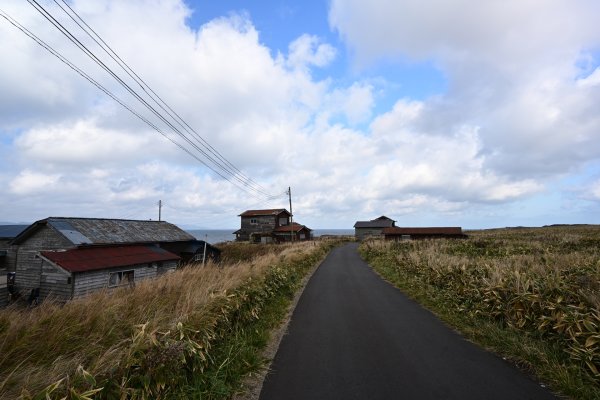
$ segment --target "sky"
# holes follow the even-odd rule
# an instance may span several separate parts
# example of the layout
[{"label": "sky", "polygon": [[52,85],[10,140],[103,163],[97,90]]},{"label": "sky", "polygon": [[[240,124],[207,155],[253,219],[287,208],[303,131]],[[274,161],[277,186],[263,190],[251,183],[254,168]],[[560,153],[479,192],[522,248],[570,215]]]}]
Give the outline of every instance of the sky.
[{"label": "sky", "polygon": [[[311,228],[351,228],[356,220],[371,220],[383,214],[396,220],[398,226],[460,226],[471,229],[555,224],[600,223],[600,25],[598,0],[370,0],[290,1],[204,0],[72,0],[67,3],[199,136],[240,172],[225,179],[202,163],[207,161],[65,37],[26,1],[3,0],[0,9],[53,48],[159,130],[153,129],[31,39],[0,15],[0,222],[28,223],[51,216],[158,219],[158,201],[162,201],[161,218],[187,228],[237,228],[244,209],[289,208],[287,189],[291,186],[294,218]],[[138,94],[146,95],[58,6],[63,1],[37,0],[41,5]]]}]

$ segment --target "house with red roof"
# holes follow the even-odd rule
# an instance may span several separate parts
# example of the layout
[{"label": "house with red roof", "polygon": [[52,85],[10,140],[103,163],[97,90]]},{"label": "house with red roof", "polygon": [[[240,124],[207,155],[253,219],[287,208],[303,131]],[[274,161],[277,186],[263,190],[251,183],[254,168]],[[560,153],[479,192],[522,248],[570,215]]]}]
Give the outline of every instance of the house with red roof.
[{"label": "house with red roof", "polygon": [[[156,245],[130,245],[126,246],[97,246],[81,247],[64,250],[51,250],[39,252],[40,266],[40,289],[45,297],[50,297],[56,300],[63,301],[84,296],[94,291],[106,288],[129,287],[142,280],[156,277],[176,269],[180,257]],[[39,297],[39,293],[34,293],[34,298]]]},{"label": "house with red roof", "polygon": [[303,225],[291,222],[292,214],[285,209],[266,209],[262,210],[248,210],[240,214],[241,222],[241,228],[234,233],[237,241],[247,241],[259,243],[266,243],[288,241],[309,240],[312,238],[310,229]]},{"label": "house with red roof", "polygon": [[218,258],[219,251],[176,226],[164,221],[149,221],[116,219],[51,217],[34,222],[9,242],[15,251],[14,283],[12,287],[15,296],[41,300],[47,297],[63,300],[79,297],[95,289],[117,286],[156,276],[173,269],[180,263]]}]

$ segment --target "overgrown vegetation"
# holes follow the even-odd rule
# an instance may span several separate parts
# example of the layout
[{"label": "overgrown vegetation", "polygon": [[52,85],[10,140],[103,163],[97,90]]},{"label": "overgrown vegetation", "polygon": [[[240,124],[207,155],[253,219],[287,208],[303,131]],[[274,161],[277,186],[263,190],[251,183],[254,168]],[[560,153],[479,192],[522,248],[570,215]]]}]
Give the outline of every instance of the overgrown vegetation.
[{"label": "overgrown vegetation", "polygon": [[469,232],[470,238],[465,240],[430,240],[398,242],[369,241],[361,245],[361,254],[381,275],[430,309],[469,338],[509,358],[550,384],[554,390],[577,399],[599,399],[600,393],[600,226],[577,226],[573,227],[557,227],[509,229]]},{"label": "overgrown vegetation", "polygon": [[[326,253],[336,242],[322,241],[271,246],[266,253],[241,262],[239,256],[230,256],[235,262],[201,268],[189,267],[155,280],[140,282],[136,287],[95,293],[84,299],[72,301],[63,306],[48,301],[31,310],[11,308],[0,311],[0,397],[30,399],[62,398],[73,399],[159,399],[182,398],[217,399],[229,398],[237,390],[244,375],[264,365],[259,353],[268,340],[269,331],[278,324],[303,277]],[[260,245],[245,245],[250,252],[259,252]],[[239,244],[236,249],[244,253]]]}]

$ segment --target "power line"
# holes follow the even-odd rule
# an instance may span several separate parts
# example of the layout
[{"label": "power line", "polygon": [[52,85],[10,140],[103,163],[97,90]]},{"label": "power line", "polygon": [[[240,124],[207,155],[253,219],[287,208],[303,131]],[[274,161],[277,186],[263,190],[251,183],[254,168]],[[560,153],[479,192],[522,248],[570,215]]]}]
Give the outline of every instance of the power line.
[{"label": "power line", "polygon": [[0,15],[6,20],[35,42],[60,60],[111,98],[138,118],[188,154],[224,179],[240,189],[245,191],[254,197],[259,198],[256,194],[250,192],[244,187],[232,181],[217,171],[196,155],[179,143],[174,140],[157,126],[140,114],[134,110],[123,101],[90,76],[80,68],[63,56],[57,51],[18,22],[4,11],[0,9]]},{"label": "power line", "polygon": [[[152,106],[129,85],[101,60],[86,46],[35,0],[27,0],[35,9],[70,41],[111,76],[135,98],[189,145],[201,154],[216,167],[209,166],[207,162],[201,161],[201,162],[219,176],[224,179],[234,184],[232,179],[238,182],[237,187],[247,192],[252,191],[257,194],[264,196],[270,196],[265,191],[249,184],[248,178],[244,179],[221,162],[216,159],[195,143],[191,139],[178,129],[175,125]],[[229,174],[229,177],[224,176]],[[171,118],[174,117],[170,114]]]},{"label": "power line", "polygon": [[100,36],[95,30],[86,23],[83,19],[65,0],[61,0],[64,5],[70,10],[68,11],[56,0],[53,1],[108,55],[128,74],[153,101],[182,127],[196,139],[196,141],[206,148],[221,161],[222,161],[250,185],[255,187],[262,191],[265,195],[266,189],[246,175],[228,160],[212,146],[197,132],[177,113],[134,71],[131,68]]}]

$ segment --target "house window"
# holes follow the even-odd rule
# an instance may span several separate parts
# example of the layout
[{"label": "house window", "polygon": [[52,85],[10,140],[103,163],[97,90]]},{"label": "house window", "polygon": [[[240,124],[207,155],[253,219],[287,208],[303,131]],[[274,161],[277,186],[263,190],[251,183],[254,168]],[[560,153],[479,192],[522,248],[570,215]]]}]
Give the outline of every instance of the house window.
[{"label": "house window", "polygon": [[109,273],[109,287],[112,287],[128,285],[133,285],[134,281],[134,273],[133,269],[128,271],[124,271],[114,272]]},{"label": "house window", "polygon": [[256,218],[252,218],[251,220],[250,218],[250,223],[253,224],[258,224],[258,220]]},{"label": "house window", "polygon": [[285,217],[281,217],[279,220],[279,225],[282,226],[288,225],[288,218]]}]

